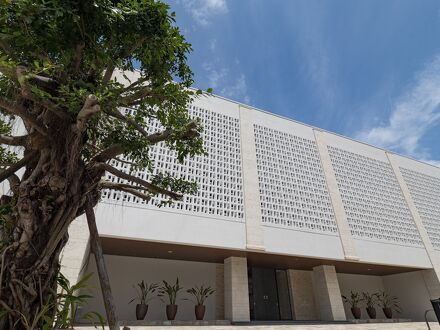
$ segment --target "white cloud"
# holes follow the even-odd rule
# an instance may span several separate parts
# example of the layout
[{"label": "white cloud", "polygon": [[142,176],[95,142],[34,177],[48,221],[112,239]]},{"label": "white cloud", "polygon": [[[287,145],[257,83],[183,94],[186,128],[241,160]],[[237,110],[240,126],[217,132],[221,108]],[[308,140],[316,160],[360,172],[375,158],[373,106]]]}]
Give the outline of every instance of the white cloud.
[{"label": "white cloud", "polygon": [[203,67],[207,72],[208,83],[210,88],[216,88],[222,83],[223,83],[226,78],[228,74],[228,70],[225,68],[215,69],[212,65],[208,63],[203,63]]},{"label": "white cloud", "polygon": [[426,65],[425,69],[418,73],[414,82],[397,100],[393,106],[392,111],[386,123],[365,129],[356,134],[356,138],[372,144],[391,149],[405,154],[434,164],[439,165],[439,161],[431,160],[430,150],[421,146],[420,141],[423,136],[432,128],[440,122],[440,55],[431,62]]},{"label": "white cloud", "polygon": [[438,167],[440,167],[440,160],[432,160],[420,159],[420,161],[422,161]]},{"label": "white cloud", "polygon": [[201,25],[208,25],[210,21],[209,21],[211,17],[216,15],[223,14],[227,13],[228,11],[226,0],[181,0],[181,4],[182,3],[186,10],[190,12],[195,21]]},{"label": "white cloud", "polygon": [[241,74],[235,81],[233,84],[223,88],[221,92],[224,96],[233,99],[238,99],[242,101],[243,103],[248,104],[250,103],[250,98],[248,94],[246,79],[244,74]]},{"label": "white cloud", "polygon": [[225,67],[216,68],[213,64],[209,63],[204,63],[203,66],[206,72],[208,82],[208,86],[214,89],[214,93],[218,93],[218,94],[231,99],[238,100],[249,105],[250,101],[250,97],[248,93],[248,89],[246,80],[246,76],[242,73],[239,73],[238,76],[234,75],[231,75],[230,70]]},{"label": "white cloud", "polygon": [[209,48],[211,52],[214,52],[216,50],[217,46],[217,41],[216,39],[212,39],[209,44]]}]

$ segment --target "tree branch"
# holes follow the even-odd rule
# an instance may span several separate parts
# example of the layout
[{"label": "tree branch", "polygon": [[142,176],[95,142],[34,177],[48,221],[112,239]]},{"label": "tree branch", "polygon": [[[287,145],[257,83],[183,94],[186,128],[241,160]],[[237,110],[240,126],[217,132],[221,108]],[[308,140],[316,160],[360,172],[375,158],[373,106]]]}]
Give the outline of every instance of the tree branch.
[{"label": "tree branch", "polygon": [[149,135],[141,125],[131,118],[124,116],[121,112],[117,111],[104,111],[109,115],[121,120],[126,123],[132,126],[145,137],[149,138],[148,137]]},{"label": "tree branch", "polygon": [[77,117],[76,125],[79,131],[84,131],[86,127],[86,123],[89,118],[94,114],[100,111],[100,107],[97,103],[97,97],[94,95],[90,94],[86,99],[82,108],[78,114]]},{"label": "tree branch", "polygon": [[146,201],[149,201],[151,198],[151,196],[147,194],[143,193],[136,189],[146,189],[142,187],[138,187],[127,184],[114,183],[107,181],[101,181],[99,185],[103,188],[106,189],[110,189],[123,191],[129,193]]},{"label": "tree branch", "polygon": [[17,196],[19,192],[19,190],[20,180],[16,174],[12,174],[6,179],[8,179],[10,188],[14,195],[15,196]]},{"label": "tree branch", "polygon": [[0,97],[0,107],[12,115],[16,115],[20,117],[42,135],[46,136],[47,134],[39,120],[31,114],[26,109],[16,102],[12,102],[7,99],[3,97]]},{"label": "tree branch", "polygon": [[95,215],[93,209],[93,204],[88,197],[85,211],[89,229],[90,237],[90,243],[91,249],[95,257],[96,265],[104,303],[105,310],[107,315],[107,321],[109,326],[109,330],[118,330],[120,329],[115,307],[109,279],[101,244],[100,245],[99,234],[97,229]]},{"label": "tree branch", "polygon": [[4,42],[6,41],[0,39],[0,48],[2,48],[5,53],[9,55],[13,52],[12,51],[10,47],[7,42]]},{"label": "tree branch", "polygon": [[121,98],[119,102],[120,105],[125,106],[129,106],[133,104],[133,102],[135,102],[148,96],[151,95],[151,87],[147,86],[145,86],[140,89],[132,94],[126,96]]},{"label": "tree branch", "polygon": [[183,196],[182,194],[176,193],[163,188],[157,186],[149,182],[142,179],[126,173],[115,168],[108,164],[104,163],[100,163],[95,165],[94,167],[99,169],[104,170],[122,179],[138,184],[143,187],[150,192],[154,194],[162,194],[170,197],[176,200],[180,200]]},{"label": "tree branch", "polygon": [[10,166],[6,169],[0,172],[0,182],[1,182],[7,179],[17,171],[28,163],[37,153],[37,151],[32,151],[27,154],[20,160],[16,163]]},{"label": "tree branch", "polygon": [[123,146],[119,144],[115,144],[103,150],[92,158],[92,161],[101,162],[105,162],[123,153],[125,151],[124,150]]},{"label": "tree branch", "polygon": [[6,144],[12,146],[26,146],[27,138],[29,137],[28,135],[18,136],[9,136],[0,134],[0,143],[2,144]]},{"label": "tree branch", "polygon": [[112,61],[107,67],[102,80],[102,84],[105,85],[108,83],[111,78],[116,67],[116,66]]},{"label": "tree branch", "polygon": [[52,90],[56,89],[59,85],[59,82],[53,79],[52,78],[34,74],[29,74],[29,79],[34,81],[39,85],[47,89]]},{"label": "tree branch", "polygon": [[[124,147],[120,144],[115,144],[103,150],[99,153],[93,157],[92,161],[99,162],[105,162],[116,157],[124,152]],[[140,125],[140,133],[145,136],[149,143],[153,145],[160,142],[165,140],[177,131],[167,129],[160,132],[154,133],[149,135]],[[181,139],[190,139],[198,134],[194,129],[197,127],[196,121],[190,121],[187,125],[185,131],[180,136]],[[126,122],[131,124],[132,120],[130,118],[126,117],[121,114],[122,117],[121,120],[127,120]],[[133,123],[133,125],[139,126],[139,124]]]},{"label": "tree branch", "polygon": [[73,60],[73,66],[74,72],[76,72],[80,69],[79,68],[81,62],[82,54],[85,46],[85,42],[81,42],[76,45],[75,54]]},{"label": "tree branch", "polygon": [[[161,142],[165,140],[172,135],[176,131],[169,129],[163,130],[163,131],[150,134],[144,129],[144,127],[131,118],[124,115],[118,111],[104,111],[108,114],[132,126],[147,139],[150,144],[155,144]],[[192,120],[187,125],[184,134],[180,137],[188,139],[194,136],[197,133],[193,130],[197,127],[196,121]]]},{"label": "tree branch", "polygon": [[[148,38],[146,37],[142,37],[136,42],[132,43],[132,47],[130,47],[127,49],[122,49],[119,54],[114,57],[115,58],[122,58],[122,59],[133,54],[134,51],[145,42]],[[116,69],[116,65],[114,60],[112,60],[107,66],[106,70],[103,77],[102,84],[105,85],[108,83],[112,76],[115,69]]]},{"label": "tree branch", "polygon": [[4,74],[4,75],[9,77],[15,80],[15,74],[14,70],[7,66],[1,65],[0,66],[0,73]]},{"label": "tree branch", "polygon": [[59,106],[48,99],[40,99],[33,94],[30,86],[27,81],[29,79],[35,79],[41,82],[45,81],[46,83],[57,84],[55,80],[45,77],[29,73],[28,75],[26,67],[22,66],[17,66],[16,71],[17,78],[19,83],[21,87],[21,93],[24,98],[34,102],[41,105],[46,108],[61,119],[65,120],[69,119],[68,114],[63,111]]}]

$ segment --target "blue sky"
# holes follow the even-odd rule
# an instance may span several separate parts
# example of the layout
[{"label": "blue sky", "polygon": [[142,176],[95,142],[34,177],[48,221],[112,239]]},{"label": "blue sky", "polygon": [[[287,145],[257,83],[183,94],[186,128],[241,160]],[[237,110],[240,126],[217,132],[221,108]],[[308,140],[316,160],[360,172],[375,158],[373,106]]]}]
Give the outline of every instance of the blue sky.
[{"label": "blue sky", "polygon": [[189,60],[195,73],[196,87],[204,89],[214,87],[214,93],[235,100],[315,126],[395,151],[399,153],[440,165],[440,0],[416,0],[331,0],[167,0],[177,15],[177,23],[194,49]]}]

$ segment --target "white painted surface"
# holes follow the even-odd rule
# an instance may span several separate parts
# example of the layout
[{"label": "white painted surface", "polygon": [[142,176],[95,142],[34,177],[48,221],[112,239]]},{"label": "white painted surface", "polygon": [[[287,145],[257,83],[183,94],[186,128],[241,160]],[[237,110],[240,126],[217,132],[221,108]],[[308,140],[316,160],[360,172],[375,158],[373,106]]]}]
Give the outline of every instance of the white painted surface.
[{"label": "white painted surface", "polygon": [[212,111],[233,117],[239,119],[239,106],[237,103],[231,102],[221,98],[215,97],[206,96],[202,96],[197,98],[194,102],[197,106],[208,109]]},{"label": "white painted surface", "polygon": [[356,239],[355,242],[357,251],[361,261],[365,262],[392,265],[397,265],[415,267],[428,268],[432,267],[426,251],[424,248],[419,248],[373,241]]},{"label": "white painted surface", "polygon": [[253,111],[253,120],[255,124],[261,125],[287,133],[296,135],[307,139],[314,140],[314,136],[312,127],[293,121],[265,112],[259,111]]},{"label": "white painted surface", "polygon": [[315,302],[320,321],[345,321],[346,317],[344,309],[339,285],[336,271],[334,266],[326,265],[322,265],[313,268],[312,275],[313,286]]},{"label": "white painted surface", "polygon": [[[163,279],[174,285],[177,276],[179,279],[179,283],[186,289],[181,291],[177,302],[178,306],[178,311],[176,316],[176,320],[191,320],[195,319],[194,312],[194,302],[182,300],[184,298],[193,298],[185,291],[193,286],[200,285],[216,287],[216,264],[183,261],[129,257],[106,255],[105,260],[109,275],[110,283],[115,301],[117,315],[120,320],[136,320],[135,311],[136,302],[129,304],[129,301],[137,294],[132,286],[144,279],[148,283],[157,283],[161,284]],[[91,288],[85,292],[91,293],[94,297],[82,312],[95,311],[105,315],[100,288],[97,276],[94,275],[89,283]],[[166,320],[165,304],[158,297],[150,302],[146,320]],[[206,302],[206,311],[205,320],[215,319],[216,300],[213,294]],[[85,274],[92,272],[96,274],[96,268],[93,255],[91,255],[90,261]]]},{"label": "white painted surface", "polygon": [[254,178],[258,177],[256,151],[254,129],[252,119],[252,110],[245,107],[240,107],[240,120],[242,167],[243,181],[244,206],[246,229],[246,247],[249,249],[264,250],[264,244],[262,232],[262,215],[260,203],[259,182]]},{"label": "white painted surface", "polygon": [[[384,276],[383,281],[386,292],[398,297],[402,312],[399,317],[411,319],[415,321],[424,321],[424,311],[432,308],[430,301],[429,296],[421,271],[413,272]],[[436,321],[435,316],[431,311],[428,315],[430,321]]]},{"label": "white painted surface", "polygon": [[350,139],[328,132],[323,132],[324,138],[328,145],[346,150],[347,151],[359,154],[364,156],[373,158],[380,161],[388,162],[386,155],[384,150],[359,142]]},{"label": "white painted surface", "polygon": [[264,240],[266,248],[266,252],[284,254],[288,254],[302,256],[317,257],[337,259],[344,259],[344,255],[339,237],[337,236],[305,232],[273,227],[263,226]]},{"label": "white painted surface", "polygon": [[247,259],[243,257],[230,257],[224,260],[224,290],[225,318],[228,320],[238,322],[246,322],[250,321],[248,281]]},{"label": "white painted surface", "polygon": [[[381,276],[362,275],[352,274],[347,274],[339,273],[337,275],[340,288],[342,295],[349,297],[351,292],[358,292],[361,296],[363,291],[364,292],[372,294],[384,291],[383,281]],[[344,303],[344,307],[347,319],[353,319],[353,316],[351,312],[351,307],[348,303]],[[362,316],[361,318],[365,319],[369,319],[366,309],[365,303],[361,302],[359,306],[361,309]],[[380,307],[376,307],[377,318],[379,319],[386,318]]]},{"label": "white painted surface", "polygon": [[69,235],[69,239],[61,254],[61,273],[70,281],[71,285],[77,283],[80,274],[85,266],[89,252],[89,231],[87,221],[85,215],[82,215],[74,220],[70,225],[68,231]]},{"label": "white painted surface", "polygon": [[179,214],[162,209],[153,210],[142,208],[120,206],[104,203],[100,203],[96,210],[98,230],[101,236],[106,236],[163,242],[168,242],[178,244],[188,244],[237,249],[245,249],[245,223],[209,218],[193,215]]},{"label": "white painted surface", "polygon": [[330,158],[327,145],[325,140],[325,136],[323,132],[318,130],[314,130],[316,142],[325,177],[333,208],[343,251],[346,259],[359,260],[354,241],[350,228],[339,189],[334,170]]}]

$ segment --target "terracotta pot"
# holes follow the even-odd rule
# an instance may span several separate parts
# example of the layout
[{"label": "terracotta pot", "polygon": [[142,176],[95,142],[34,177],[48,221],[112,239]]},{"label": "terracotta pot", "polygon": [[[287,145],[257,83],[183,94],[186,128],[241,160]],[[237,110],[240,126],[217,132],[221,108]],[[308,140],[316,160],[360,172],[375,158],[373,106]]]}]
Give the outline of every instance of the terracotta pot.
[{"label": "terracotta pot", "polygon": [[136,307],[136,319],[139,320],[143,320],[145,317],[147,313],[148,309],[148,305],[144,304],[137,304]]},{"label": "terracotta pot", "polygon": [[167,304],[166,309],[167,319],[170,320],[174,320],[177,312],[178,305],[172,304],[168,305]]},{"label": "terracotta pot", "polygon": [[361,309],[358,307],[353,307],[352,306],[351,311],[355,319],[360,319],[361,317]]},{"label": "terracotta pot", "polygon": [[391,319],[392,317],[392,309],[390,308],[382,308],[383,311],[386,317],[386,318]]},{"label": "terracotta pot", "polygon": [[367,313],[371,319],[376,319],[376,309],[373,307],[368,307],[366,308],[367,312]]},{"label": "terracotta pot", "polygon": [[196,320],[203,320],[205,312],[205,305],[196,305],[195,308],[195,312]]}]

